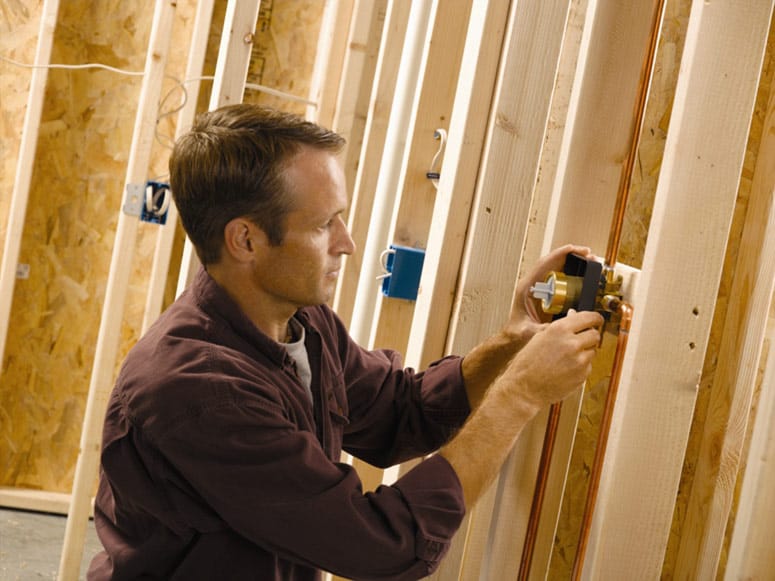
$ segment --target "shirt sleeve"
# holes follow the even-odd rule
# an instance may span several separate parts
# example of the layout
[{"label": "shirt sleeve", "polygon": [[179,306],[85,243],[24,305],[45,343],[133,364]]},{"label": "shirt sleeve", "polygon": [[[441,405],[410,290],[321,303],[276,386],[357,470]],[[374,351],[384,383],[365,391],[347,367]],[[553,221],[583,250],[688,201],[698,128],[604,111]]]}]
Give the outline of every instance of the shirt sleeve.
[{"label": "shirt sleeve", "polygon": [[173,506],[191,519],[190,525],[203,532],[228,527],[257,545],[287,559],[355,579],[418,579],[431,573],[447,550],[465,512],[461,486],[451,466],[440,455],[425,460],[391,486],[382,486],[376,492],[363,493],[359,478],[351,466],[329,461],[314,435],[298,429],[271,402],[220,401],[167,431],[158,445],[168,467],[165,477]]},{"label": "shirt sleeve", "polygon": [[450,439],[462,425],[471,411],[462,374],[462,358],[455,356],[446,357],[432,364],[425,371],[417,372],[411,368],[404,368],[400,354],[390,350],[367,350],[354,343],[338,319],[335,322],[335,331],[339,338],[339,357],[342,362],[348,403],[348,425],[345,431],[343,446],[347,452],[377,467],[388,467],[435,451]]}]

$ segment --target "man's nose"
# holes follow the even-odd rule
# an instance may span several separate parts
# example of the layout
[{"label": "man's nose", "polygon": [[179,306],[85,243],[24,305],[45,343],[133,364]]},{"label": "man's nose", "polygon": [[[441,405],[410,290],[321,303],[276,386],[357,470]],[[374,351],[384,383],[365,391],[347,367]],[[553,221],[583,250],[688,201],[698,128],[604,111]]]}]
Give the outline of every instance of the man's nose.
[{"label": "man's nose", "polygon": [[343,254],[350,255],[354,253],[356,246],[353,240],[345,222],[340,217],[339,222],[340,228],[337,248],[338,254]]}]

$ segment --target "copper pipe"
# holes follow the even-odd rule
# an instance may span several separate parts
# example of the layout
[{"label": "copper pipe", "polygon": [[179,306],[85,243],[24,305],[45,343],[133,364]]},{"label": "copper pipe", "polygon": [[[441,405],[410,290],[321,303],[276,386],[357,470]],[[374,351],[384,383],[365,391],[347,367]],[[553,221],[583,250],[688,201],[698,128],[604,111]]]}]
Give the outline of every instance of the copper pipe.
[{"label": "copper pipe", "polygon": [[657,48],[659,32],[665,0],[656,0],[652,23],[652,28],[648,50],[641,69],[637,98],[633,122],[630,146],[620,178],[612,223],[605,260],[605,264],[611,267],[615,265],[618,254],[624,218],[634,165],[637,153],[645,110],[653,65]]},{"label": "copper pipe", "polygon": [[[572,577],[574,581],[580,579],[586,554],[608,440],[612,418],[621,376],[622,365],[626,349],[633,313],[632,305],[615,299],[618,303],[614,310],[621,315],[617,345],[594,457],[574,563]],[[611,275],[617,260],[624,218],[635,160],[638,149],[650,82],[657,48],[665,1],[655,0],[649,46],[642,66],[633,122],[633,128],[629,151],[621,174],[605,260],[605,267],[606,276]]]},{"label": "copper pipe", "polygon": [[581,526],[581,530],[574,562],[572,578],[575,581],[580,578],[586,553],[602,470],[614,408],[621,376],[622,366],[627,345],[633,313],[632,306],[625,302],[617,300],[616,310],[621,316],[617,344],[611,373],[611,377],[600,426],[590,479]]},{"label": "copper pipe", "polygon": [[536,480],[523,548],[518,576],[518,581],[526,581],[530,571],[537,535],[539,521],[548,479],[548,473],[558,428],[562,403],[561,401],[550,406],[549,415]]},{"label": "copper pipe", "polygon": [[[655,0],[651,31],[647,53],[641,68],[629,150],[621,173],[605,259],[604,273],[607,278],[613,275],[617,259],[633,170],[640,138],[663,13],[665,0]],[[622,314],[612,374],[604,411],[604,421],[601,425],[593,468],[573,570],[573,580],[578,579],[582,568],[590,531],[590,526],[596,500],[602,466],[618,384],[632,316],[632,307],[622,301],[618,306]],[[560,404],[554,404],[551,409],[542,451],[518,577],[518,581],[525,581],[529,575],[549,468],[555,440],[560,411]]]}]

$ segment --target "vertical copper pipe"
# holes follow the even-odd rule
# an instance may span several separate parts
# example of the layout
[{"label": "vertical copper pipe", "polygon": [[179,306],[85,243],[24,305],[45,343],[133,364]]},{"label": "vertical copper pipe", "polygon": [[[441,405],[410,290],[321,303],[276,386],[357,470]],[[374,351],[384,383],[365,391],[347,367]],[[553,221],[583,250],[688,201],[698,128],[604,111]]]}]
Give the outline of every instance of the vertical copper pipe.
[{"label": "vertical copper pipe", "polygon": [[655,0],[649,47],[641,69],[637,99],[635,107],[630,146],[620,179],[612,223],[605,260],[605,264],[611,268],[615,265],[618,254],[628,195],[641,132],[642,124],[645,111],[652,70],[655,57],[665,0]]},{"label": "vertical copper pipe", "polygon": [[629,335],[633,312],[632,306],[625,302],[619,302],[617,312],[621,315],[621,319],[609,386],[604,406],[590,478],[581,526],[580,536],[574,561],[572,577],[574,581],[580,579],[591,528],[591,524],[596,502],[611,423],[621,375],[621,371]]},{"label": "vertical copper pipe", "polygon": [[[659,35],[665,0],[655,0],[652,21],[652,26],[648,49],[641,69],[632,127],[630,146],[621,174],[605,258],[605,276],[613,273],[619,250],[624,218],[634,165],[637,153]],[[604,411],[604,421],[607,416],[607,424],[601,426],[595,460],[592,471],[579,543],[574,564],[573,579],[578,579],[582,569],[597,492],[616,394],[632,315],[632,308],[626,303],[620,303],[622,317],[610,384]],[[555,439],[560,410],[560,404],[554,404],[550,412],[538,473],[518,577],[519,581],[525,581],[529,574],[540,516]]]},{"label": "vertical copper pipe", "polygon": [[518,581],[526,581],[530,571],[542,506],[548,480],[548,473],[557,433],[562,402],[551,405],[541,454],[528,523],[523,548],[518,576]]},{"label": "vertical copper pipe", "polygon": [[[593,462],[572,574],[573,581],[580,579],[586,554],[607,445],[611,422],[621,376],[621,370],[628,339],[633,312],[631,304],[620,302],[616,311],[621,315],[621,319],[616,350]],[[655,0],[649,45],[641,70],[629,151],[621,174],[605,260],[606,273],[613,273],[619,250],[621,235],[634,164],[638,149],[647,99],[658,42],[665,1]]]}]

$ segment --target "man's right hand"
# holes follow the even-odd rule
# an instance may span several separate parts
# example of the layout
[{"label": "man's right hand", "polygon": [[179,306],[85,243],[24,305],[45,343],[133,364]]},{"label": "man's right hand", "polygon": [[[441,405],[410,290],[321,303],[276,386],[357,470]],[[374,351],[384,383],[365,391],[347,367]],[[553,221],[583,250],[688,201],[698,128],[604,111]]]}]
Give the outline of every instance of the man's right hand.
[{"label": "man's right hand", "polygon": [[466,423],[452,440],[440,450],[440,456],[445,457],[457,474],[462,486],[467,506],[471,506],[482,494],[500,469],[523,427],[546,405],[562,400],[583,384],[591,370],[591,363],[599,343],[603,317],[595,312],[580,312],[570,311],[566,317],[544,324],[508,364],[505,370],[492,384]]},{"label": "man's right hand", "polygon": [[508,390],[511,385],[518,391],[516,395],[535,407],[536,412],[547,405],[560,401],[578,388],[590,374],[593,359],[600,341],[600,329],[603,324],[603,317],[598,313],[590,311],[578,312],[571,310],[565,317],[544,325],[512,360],[504,372],[500,386]]}]

